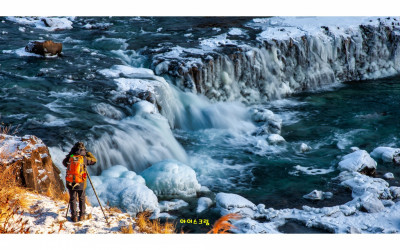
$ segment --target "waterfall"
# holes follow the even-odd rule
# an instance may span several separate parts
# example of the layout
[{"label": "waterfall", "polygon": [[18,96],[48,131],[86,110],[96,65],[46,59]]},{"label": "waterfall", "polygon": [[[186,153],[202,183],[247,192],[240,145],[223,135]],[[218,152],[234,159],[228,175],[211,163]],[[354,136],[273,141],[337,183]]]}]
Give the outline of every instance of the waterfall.
[{"label": "waterfall", "polygon": [[[400,35],[397,22],[394,26],[391,19],[375,24],[361,24],[356,27],[348,28],[316,26],[316,32],[306,32],[296,28],[296,32],[301,34],[283,36],[276,38],[266,35],[272,33],[269,29],[258,35],[256,45],[250,46],[224,47],[222,52],[213,51],[212,55],[201,58],[201,63],[188,61],[181,59],[162,58],[162,55],[156,56],[152,66],[159,75],[170,75],[174,82],[179,88],[202,94],[210,99],[220,101],[239,101],[249,103],[256,103],[281,98],[296,92],[318,88],[331,83],[378,78],[392,75],[398,73],[400,69],[400,48],[397,44],[400,40]],[[277,32],[288,32],[293,27],[286,28],[278,27]]]}]

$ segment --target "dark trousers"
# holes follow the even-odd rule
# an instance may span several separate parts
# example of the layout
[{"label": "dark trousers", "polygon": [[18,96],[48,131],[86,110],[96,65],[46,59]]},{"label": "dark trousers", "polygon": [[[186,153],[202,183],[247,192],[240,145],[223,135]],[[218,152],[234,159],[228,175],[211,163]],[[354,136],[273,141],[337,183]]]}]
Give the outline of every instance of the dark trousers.
[{"label": "dark trousers", "polygon": [[75,189],[73,188],[69,185],[67,185],[70,197],[69,203],[70,205],[72,218],[77,216],[77,207],[76,200],[78,195],[79,202],[79,206],[80,216],[85,215],[86,206],[85,204],[85,200],[86,196],[85,193],[85,189],[80,189],[82,188]]}]

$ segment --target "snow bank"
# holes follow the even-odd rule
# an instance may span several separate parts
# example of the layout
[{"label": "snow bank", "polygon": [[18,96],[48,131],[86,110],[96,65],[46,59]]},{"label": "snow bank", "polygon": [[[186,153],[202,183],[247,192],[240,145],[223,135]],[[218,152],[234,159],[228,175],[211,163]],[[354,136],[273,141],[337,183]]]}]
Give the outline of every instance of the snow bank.
[{"label": "snow bank", "polygon": [[161,162],[160,162],[153,165],[139,174],[146,180],[146,182],[148,187],[154,191],[154,193],[160,196],[195,196],[197,191],[199,191],[201,187],[197,180],[195,171],[191,168],[178,161],[174,160],[166,160]]},{"label": "snow bank", "polygon": [[345,37],[349,37],[354,31],[358,29],[360,25],[369,25],[378,26],[381,21],[385,21],[385,18],[380,18],[375,16],[373,17],[276,17],[265,19],[253,19],[253,23],[249,24],[251,26],[261,27],[266,30],[260,33],[258,39],[273,39],[284,40],[292,38],[298,38],[307,35],[311,35],[319,37],[325,36],[323,31],[329,30],[333,35],[337,37],[341,36]]},{"label": "snow bank", "polygon": [[371,155],[373,158],[380,159],[385,162],[393,162],[394,157],[400,155],[400,150],[399,148],[383,147],[377,147],[379,148],[375,148],[371,153]]},{"label": "snow bank", "polygon": [[358,172],[362,171],[367,168],[368,169],[376,169],[377,165],[377,164],[370,156],[365,150],[359,150],[342,157],[342,161],[340,162],[339,163],[339,168],[340,170],[353,171],[358,171]]},{"label": "snow bank", "polygon": [[[26,209],[21,217],[24,221],[28,221],[26,227],[30,229],[29,232],[33,234],[45,234],[49,233],[70,234],[93,234],[120,233],[122,226],[132,225],[135,233],[139,233],[134,220],[129,214],[121,213],[114,213],[106,210],[105,212],[108,218],[109,224],[108,226],[100,207],[86,206],[86,213],[92,218],[76,223],[70,222],[70,212],[68,212],[68,221],[65,217],[67,207],[67,203],[64,201],[56,201],[46,196],[30,193],[25,193],[24,195],[29,204],[29,209]],[[12,218],[10,223],[14,224]]]},{"label": "snow bank", "polygon": [[[138,213],[147,210],[157,213],[159,212],[158,201],[153,191],[146,186],[143,178],[133,172],[122,166],[118,165],[103,171],[100,176],[92,176],[91,179],[102,204],[103,205],[109,203],[110,206],[118,207],[125,210],[129,213],[134,215]],[[99,204],[90,185],[86,191],[91,204],[95,205]]]}]

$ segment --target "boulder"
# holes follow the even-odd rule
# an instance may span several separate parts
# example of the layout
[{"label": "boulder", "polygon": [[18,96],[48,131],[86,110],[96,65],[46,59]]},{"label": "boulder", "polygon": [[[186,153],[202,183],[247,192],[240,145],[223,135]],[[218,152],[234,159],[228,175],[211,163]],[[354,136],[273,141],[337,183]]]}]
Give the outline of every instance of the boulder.
[{"label": "boulder", "polygon": [[300,152],[304,153],[305,152],[310,151],[312,148],[306,144],[304,143],[303,142],[300,146]]},{"label": "boulder", "polygon": [[371,156],[375,158],[382,159],[383,162],[393,162],[398,163],[398,159],[400,156],[400,150],[399,148],[383,147],[377,147],[379,148],[375,148],[371,153]]},{"label": "boulder", "polygon": [[394,174],[389,172],[385,174],[384,174],[383,178],[389,180],[390,179],[394,179]]},{"label": "boulder", "polygon": [[52,161],[49,150],[42,140],[32,135],[26,135],[23,137],[12,136],[2,134],[4,135],[0,135],[0,161],[7,166],[8,165],[15,164],[17,171],[14,172],[15,178],[19,184],[31,190],[33,190],[43,194],[50,192],[56,195],[60,194],[66,189],[60,176],[60,171]]},{"label": "boulder", "polygon": [[221,215],[225,215],[231,213],[238,213],[242,215],[243,217],[247,217],[254,218],[255,215],[257,210],[257,206],[253,203],[245,198],[239,195],[231,193],[218,193],[216,196],[216,208],[220,210]]},{"label": "boulder", "polygon": [[60,55],[62,51],[62,43],[55,43],[51,40],[49,40],[44,42],[40,42],[36,41],[28,43],[29,44],[25,47],[25,51],[31,53],[38,54],[44,56],[51,56]]},{"label": "boulder", "polygon": [[374,175],[377,167],[377,164],[370,156],[365,150],[358,150],[354,152],[349,154],[342,157],[342,161],[339,162],[339,169],[345,171],[355,171],[370,176]]},{"label": "boulder", "polygon": [[368,195],[366,198],[362,199],[361,206],[361,210],[362,210],[369,213],[376,213],[381,211],[385,209],[385,208],[383,204],[379,199],[372,195]]},{"label": "boulder", "polygon": [[267,137],[267,141],[271,144],[277,144],[284,143],[285,141],[285,140],[281,135],[277,134],[271,134]]},{"label": "boulder", "polygon": [[308,194],[303,196],[303,198],[310,200],[321,200],[328,199],[332,198],[333,194],[330,192],[323,192],[318,190],[314,190]]}]

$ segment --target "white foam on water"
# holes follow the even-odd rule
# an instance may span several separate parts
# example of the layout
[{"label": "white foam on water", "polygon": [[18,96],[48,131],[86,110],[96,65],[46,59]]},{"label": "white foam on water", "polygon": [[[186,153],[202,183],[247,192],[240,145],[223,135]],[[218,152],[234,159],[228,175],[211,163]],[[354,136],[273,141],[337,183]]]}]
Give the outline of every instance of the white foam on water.
[{"label": "white foam on water", "polygon": [[356,138],[358,134],[364,133],[368,130],[364,129],[355,129],[344,133],[336,132],[333,139],[337,141],[337,147],[342,150],[343,150],[353,145],[353,142],[355,138]]},{"label": "white foam on water", "polygon": [[[21,49],[12,50],[12,53],[14,53],[19,56],[22,57],[28,56],[31,57],[42,57],[42,56],[37,54],[31,53],[25,51],[25,48],[19,48]],[[3,52],[4,54],[4,51]]]},{"label": "white foam on water", "polygon": [[312,167],[305,167],[298,165],[297,165],[293,167],[295,170],[289,172],[290,175],[299,176],[300,172],[301,174],[310,175],[322,175],[330,173],[336,170],[332,167],[331,167],[327,169]]}]

